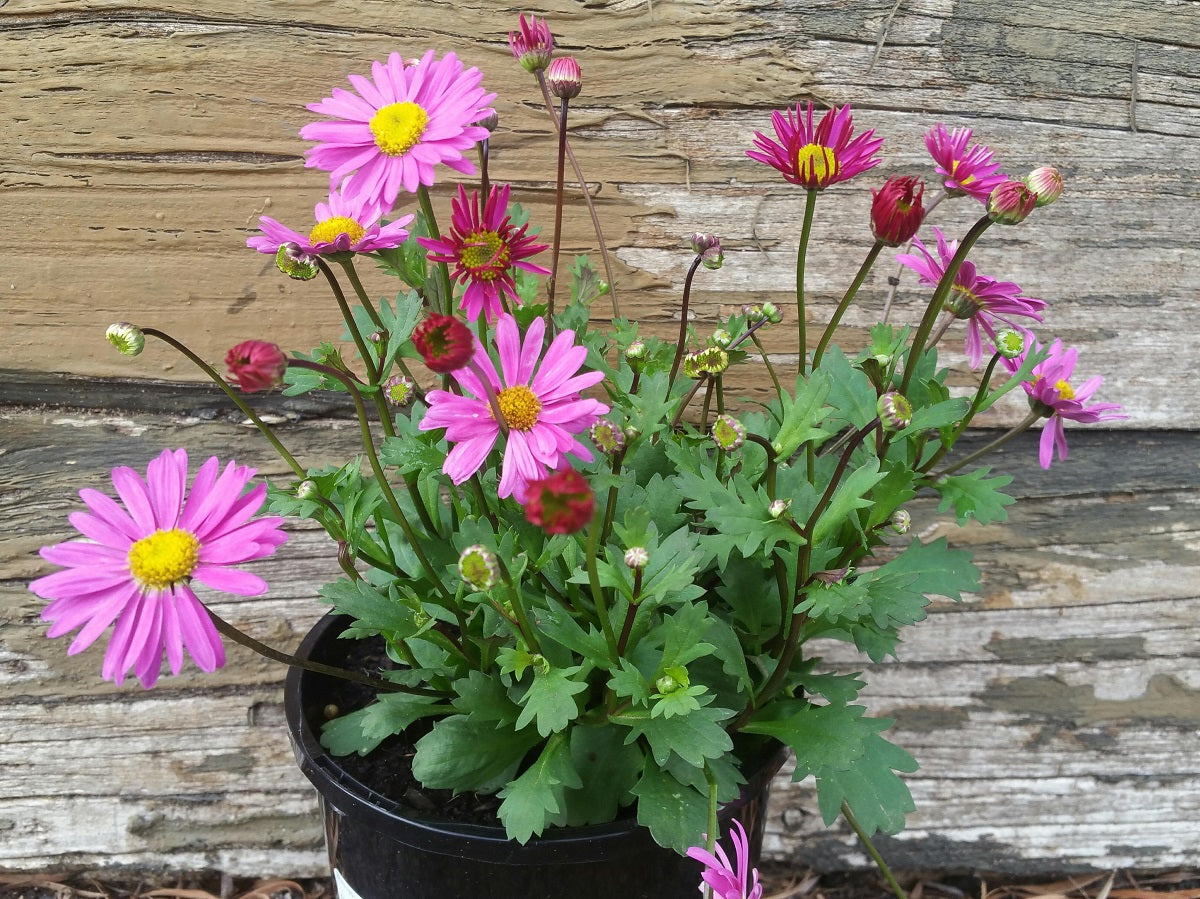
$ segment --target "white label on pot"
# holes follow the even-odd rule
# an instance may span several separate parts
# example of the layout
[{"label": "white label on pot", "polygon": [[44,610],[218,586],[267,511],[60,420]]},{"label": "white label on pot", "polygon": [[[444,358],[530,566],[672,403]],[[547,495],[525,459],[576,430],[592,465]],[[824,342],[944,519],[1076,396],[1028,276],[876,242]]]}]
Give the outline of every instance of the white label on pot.
[{"label": "white label on pot", "polygon": [[351,888],[339,870],[335,868],[333,872],[338,899],[364,899],[358,893]]}]

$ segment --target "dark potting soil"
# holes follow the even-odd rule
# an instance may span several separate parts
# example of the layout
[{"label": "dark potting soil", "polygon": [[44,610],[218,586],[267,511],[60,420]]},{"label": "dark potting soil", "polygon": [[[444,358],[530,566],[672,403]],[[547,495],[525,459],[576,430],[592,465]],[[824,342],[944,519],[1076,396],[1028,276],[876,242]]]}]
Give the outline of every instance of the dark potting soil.
[{"label": "dark potting soil", "polygon": [[[377,793],[413,812],[426,814],[435,813],[438,818],[463,823],[490,826],[500,826],[497,814],[501,801],[497,796],[469,792],[456,795],[449,789],[430,789],[421,785],[412,773],[412,760],[415,754],[415,743],[431,730],[432,722],[421,718],[403,734],[389,737],[367,755],[352,754],[338,757],[338,763],[348,774]],[[381,636],[352,641],[337,641],[336,647],[346,654],[336,663],[356,672],[373,675],[390,666]],[[369,688],[344,680],[328,678],[326,717],[332,719],[364,707],[374,701],[376,694]]]}]

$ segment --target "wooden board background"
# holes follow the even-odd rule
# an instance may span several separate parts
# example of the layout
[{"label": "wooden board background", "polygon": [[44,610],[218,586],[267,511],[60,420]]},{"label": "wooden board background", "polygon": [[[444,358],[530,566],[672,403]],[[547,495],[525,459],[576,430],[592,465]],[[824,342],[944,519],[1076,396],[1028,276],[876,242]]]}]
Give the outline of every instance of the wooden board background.
[{"label": "wooden board background", "polygon": [[[1053,331],[1082,349],[1081,372],[1106,374],[1103,398],[1126,404],[1131,419],[1110,429],[1071,432],[1072,463],[1041,473],[1028,439],[1003,453],[1023,500],[1004,527],[946,531],[977,550],[987,578],[982,593],[915,628],[900,661],[875,671],[872,697],[925,767],[910,781],[920,810],[885,850],[898,865],[1026,871],[1194,864],[1200,839],[1197,486],[1197,408],[1185,379],[1197,342],[1200,3],[1118,0],[1011,3],[1000,0],[712,0],[551,0],[543,5],[565,50],[580,55],[587,86],[574,105],[575,143],[615,254],[622,311],[667,334],[676,326],[690,231],[716,230],[726,242],[726,268],[699,276],[693,306],[701,324],[749,299],[787,301],[801,201],[798,191],[743,154],[774,108],[802,99],[855,104],[857,123],[887,138],[880,172],[929,173],[920,134],[934,121],[972,125],[1013,173],[1055,162],[1069,179],[1065,197],[1017,229],[992,229],[975,255],[982,269],[1050,301]],[[300,874],[322,867],[314,803],[283,739],[278,672],[243,656],[217,675],[174,678],[148,694],[99,682],[97,652],[66,659],[62,642],[47,642],[27,580],[44,570],[35,548],[64,536],[75,490],[119,462],[142,465],[165,444],[230,454],[278,475],[264,449],[203,390],[101,381],[115,377],[191,381],[195,375],[159,346],[133,361],[116,356],[101,339],[106,324],[124,318],[171,329],[214,362],[236,341],[258,335],[300,350],[341,329],[320,288],[288,282],[243,244],[264,212],[305,229],[325,178],[304,168],[297,130],[313,117],[303,108],[388,51],[456,50],[500,95],[492,170],[539,221],[549,221],[553,161],[534,87],[503,42],[519,9],[489,0],[454,2],[198,0],[179,2],[8,0],[0,15],[0,202],[6,223],[0,247],[0,698],[0,869],[109,864]],[[218,602],[218,611],[281,645],[295,641],[316,616],[311,587],[331,566],[312,532],[301,532],[263,571],[274,587],[268,600]],[[810,281],[813,321],[825,320],[866,249],[870,178],[828,190],[818,205]],[[821,833],[807,786],[779,786],[767,850],[774,856],[836,868],[866,863],[843,832]],[[309,459],[354,445],[335,409],[294,403],[278,407]],[[877,316],[890,266],[878,267],[846,321],[850,343]],[[965,199],[941,206],[933,222],[959,233],[977,211]],[[586,218],[570,214],[565,238],[572,253],[593,247]],[[897,297],[897,316],[914,314],[924,296],[907,280]],[[991,417],[998,426],[1023,414],[1017,403]]]}]

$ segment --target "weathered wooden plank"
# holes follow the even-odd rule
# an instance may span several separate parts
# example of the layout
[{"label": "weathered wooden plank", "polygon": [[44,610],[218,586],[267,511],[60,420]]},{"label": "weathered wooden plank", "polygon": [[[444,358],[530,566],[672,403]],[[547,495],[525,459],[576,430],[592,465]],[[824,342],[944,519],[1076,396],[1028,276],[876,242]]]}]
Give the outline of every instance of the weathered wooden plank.
[{"label": "weathered wooden plank", "polygon": [[[1028,438],[1003,449],[995,466],[1016,476],[1012,491],[1021,498],[1004,525],[982,528],[935,524],[929,500],[912,506],[917,529],[973,548],[984,576],[982,590],[961,604],[939,603],[900,647],[899,658],[868,669],[872,712],[897,719],[893,737],[923,763],[908,780],[918,806],[904,835],[880,843],[896,865],[939,870],[970,868],[1024,873],[1111,867],[1159,868],[1188,863],[1200,837],[1200,773],[1193,748],[1200,721],[1200,541],[1197,535],[1200,470],[1193,464],[1198,437],[1190,432],[1105,432],[1080,428],[1070,431],[1072,459],[1046,473],[1036,466],[1036,444]],[[231,872],[317,873],[323,866],[313,794],[294,767],[281,718],[279,669],[234,646],[229,666],[210,676],[191,670],[148,691],[99,681],[99,646],[68,659],[65,640],[47,641],[27,580],[45,570],[35,547],[70,536],[65,516],[84,482],[103,487],[108,467],[120,463],[142,465],[164,445],[188,445],[195,459],[216,451],[285,477],[255,433],[234,423],[119,411],[97,414],[49,409],[0,412],[0,771],[0,868],[110,864],[218,866]],[[305,529],[257,569],[273,586],[266,598],[218,598],[217,611],[269,642],[292,647],[322,609],[313,587],[336,572],[318,532]],[[780,779],[772,808],[768,854],[833,869],[867,864],[848,833],[821,829],[811,786]],[[353,450],[357,436],[343,422],[322,420],[282,424],[283,440],[313,465]],[[206,407],[205,390],[148,384],[152,406],[173,395],[189,413]],[[828,642],[816,647],[831,668],[852,671],[865,667],[850,647]]]},{"label": "weathered wooden plank", "polygon": [[[573,112],[577,144],[615,254],[624,313],[669,331],[687,261],[682,239],[693,229],[716,230],[725,238],[727,266],[697,283],[696,310],[701,327],[746,299],[785,298],[802,202],[772,171],[744,157],[754,131],[768,127],[769,109],[797,99],[856,104],[858,123],[888,136],[886,170],[928,171],[919,135],[932,120],[971,125],[1014,173],[1043,162],[1059,163],[1069,180],[1065,199],[1020,228],[989,235],[977,255],[983,268],[1051,301],[1053,329],[1085,350],[1081,366],[1107,374],[1105,398],[1129,405],[1135,427],[1197,427],[1200,412],[1173,404],[1175,363],[1183,349],[1177,323],[1195,316],[1200,263],[1191,248],[1200,166],[1196,4],[1113,2],[1098,16],[1088,0],[1044,6],[977,0],[819,2],[732,0],[705,4],[632,0],[580,4],[554,0],[539,7],[550,16],[564,48],[581,54],[588,83]],[[399,24],[389,4],[303,1],[286,5],[210,0],[202,4],[34,1],[0,8],[0,103],[17,125],[0,136],[0,179],[10,217],[23,225],[0,288],[0,325],[10,337],[6,366],[29,370],[194,379],[194,372],[161,349],[134,362],[115,357],[98,337],[108,322],[131,315],[184,332],[206,358],[218,360],[231,343],[256,333],[301,349],[341,329],[319,286],[284,283],[264,260],[241,246],[262,212],[302,225],[324,185],[322,175],[302,169],[297,129],[311,117],[303,107],[381,54],[438,45],[483,68],[502,117],[493,152],[495,176],[513,180],[517,197],[539,222],[550,220],[551,147],[530,81],[511,59],[504,41],[513,10],[493,2],[412,4]],[[811,279],[813,321],[823,321],[866,249],[867,180],[832,190],[820,205]],[[890,266],[880,266],[848,320],[851,336],[878,311]],[[568,252],[591,249],[590,227],[577,209],[565,226]],[[939,209],[936,221],[961,232],[970,203]],[[922,295],[907,285],[897,300],[897,316],[913,314]],[[380,278],[367,279],[373,293],[393,289]]]}]

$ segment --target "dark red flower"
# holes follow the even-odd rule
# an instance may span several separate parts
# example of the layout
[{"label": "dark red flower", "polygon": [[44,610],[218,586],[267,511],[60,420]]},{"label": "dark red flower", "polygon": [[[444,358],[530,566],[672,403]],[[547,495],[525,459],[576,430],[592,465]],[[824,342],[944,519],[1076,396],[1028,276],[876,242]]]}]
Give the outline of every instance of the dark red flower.
[{"label": "dark red flower", "polygon": [[576,532],[586,526],[591,519],[594,507],[594,496],[585,478],[575,470],[567,468],[553,473],[542,479],[528,482],[524,509],[527,520],[551,534],[563,534]]},{"label": "dark red flower", "polygon": [[450,373],[465,366],[474,353],[474,337],[466,324],[452,316],[432,314],[413,330],[412,342],[428,368],[435,373],[444,374]]},{"label": "dark red flower", "polygon": [[237,345],[228,351],[224,359],[230,375],[242,392],[249,393],[271,390],[282,383],[284,373],[288,366],[287,358],[279,346],[273,343],[257,340],[248,340]]},{"label": "dark red flower", "polygon": [[922,202],[924,185],[918,178],[911,176],[891,176],[878,191],[872,190],[871,225],[872,232],[876,239],[890,246],[899,246],[913,237],[922,223],[924,215]]}]

